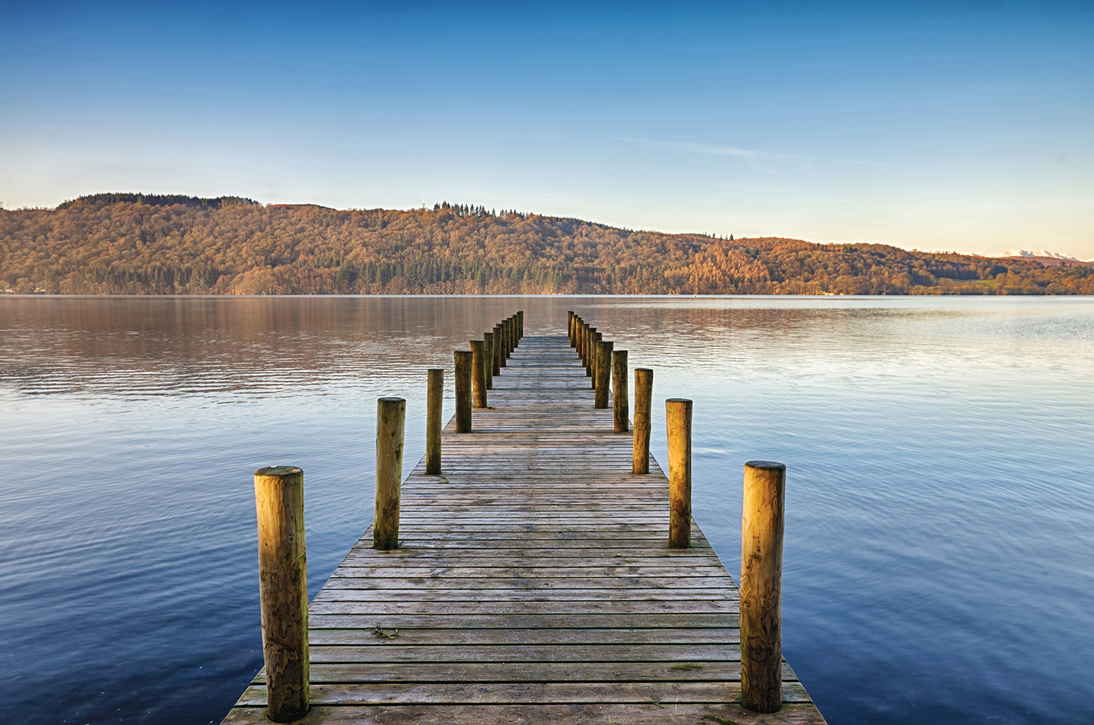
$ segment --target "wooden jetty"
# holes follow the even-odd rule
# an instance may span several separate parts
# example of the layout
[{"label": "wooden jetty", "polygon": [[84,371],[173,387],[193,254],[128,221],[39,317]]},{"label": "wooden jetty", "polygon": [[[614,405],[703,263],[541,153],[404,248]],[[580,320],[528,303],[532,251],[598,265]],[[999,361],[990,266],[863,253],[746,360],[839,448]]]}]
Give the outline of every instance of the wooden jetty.
[{"label": "wooden jetty", "polygon": [[[472,433],[456,433],[455,419],[444,428],[442,474],[427,475],[424,457],[402,485],[399,549],[375,550],[370,527],[309,606],[310,710],[300,723],[529,723],[593,723],[633,725],[671,723],[825,723],[789,666],[783,663],[783,709],[760,715],[741,707],[738,589],[698,527],[692,524],[690,549],[669,549],[669,482],[652,458],[649,475],[632,475],[632,435],[613,432],[613,410],[595,408],[590,380],[565,337],[525,337],[492,384],[486,409],[475,409]],[[267,723],[264,671],[244,693],[223,723]]]}]

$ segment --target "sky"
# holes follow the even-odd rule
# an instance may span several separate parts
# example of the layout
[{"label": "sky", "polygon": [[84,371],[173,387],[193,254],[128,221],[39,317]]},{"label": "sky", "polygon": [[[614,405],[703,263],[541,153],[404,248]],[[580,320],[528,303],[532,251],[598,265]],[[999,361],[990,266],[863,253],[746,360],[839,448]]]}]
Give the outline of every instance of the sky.
[{"label": "sky", "polygon": [[783,236],[818,242],[878,242],[913,249],[995,254],[1022,247],[1094,259],[1094,3],[1016,2],[483,3],[379,2],[242,3],[0,2],[0,200],[5,208],[46,207],[99,191],[245,196],[266,203],[314,203],[339,208],[409,208],[446,201],[585,219],[626,228],[741,236]]}]

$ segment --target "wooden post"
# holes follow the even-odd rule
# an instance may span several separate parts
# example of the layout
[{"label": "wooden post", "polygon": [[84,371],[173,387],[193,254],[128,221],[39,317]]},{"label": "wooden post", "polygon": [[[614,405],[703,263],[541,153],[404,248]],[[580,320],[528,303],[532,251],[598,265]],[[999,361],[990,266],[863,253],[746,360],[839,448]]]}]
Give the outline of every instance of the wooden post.
[{"label": "wooden post", "polygon": [[374,523],[374,549],[389,550],[398,548],[399,520],[406,403],[404,399],[395,397],[378,398],[376,450],[376,489]]},{"label": "wooden post", "polygon": [[518,334],[518,341],[523,338],[524,334],[524,311],[522,310],[517,312]]},{"label": "wooden post", "polygon": [[584,356],[583,348],[586,325],[579,317],[575,323],[575,329],[574,333],[575,337],[575,349],[580,360],[583,360]]},{"label": "wooden post", "polygon": [[509,342],[509,330],[505,321],[503,320],[499,327],[501,344],[500,348],[499,367],[506,367],[507,354]]},{"label": "wooden post", "polygon": [[500,325],[495,325],[493,329],[493,338],[494,342],[493,349],[493,366],[492,377],[495,376],[500,375],[500,366],[502,339],[501,330]]},{"label": "wooden post", "polygon": [[308,640],[308,603],[302,469],[290,466],[260,468],[254,475],[258,537],[262,639],[266,676],[269,719],[275,722],[290,722],[303,716],[309,709],[310,662]]},{"label": "wooden post", "polygon": [[596,392],[594,408],[603,409],[608,407],[610,385],[611,361],[614,343],[610,341],[598,341],[596,349],[596,360],[594,382]]},{"label": "wooden post", "polygon": [[614,413],[614,433],[625,433],[629,431],[629,407],[627,351],[613,351],[611,356],[612,366],[611,380],[613,388],[612,392]]},{"label": "wooden post", "polygon": [[568,318],[567,319],[568,335],[571,348],[574,346],[574,327],[575,315],[573,311],[567,311]]},{"label": "wooden post", "polygon": [[653,370],[644,368],[635,368],[635,406],[633,444],[633,457],[632,474],[649,474],[649,448],[651,432],[651,418]]},{"label": "wooden post", "polygon": [[586,332],[585,347],[585,356],[584,363],[586,367],[586,375],[591,377],[591,367],[590,367],[595,351],[595,341],[596,327],[589,327]]},{"label": "wooden post", "polygon": [[487,396],[485,370],[486,362],[483,340],[471,340],[470,344],[472,355],[472,375],[474,408],[487,408]]},{"label": "wooden post", "polygon": [[745,464],[740,593],[741,671],[741,703],[745,708],[762,713],[772,713],[781,709],[781,578],[785,501],[785,464],[765,461],[751,461]]},{"label": "wooden post", "polygon": [[492,389],[493,367],[493,334],[490,332],[484,332],[484,358],[483,362],[484,366],[486,385],[487,390]]},{"label": "wooden post", "polygon": [[456,433],[470,433],[472,428],[472,383],[471,379],[472,371],[472,351],[455,351],[455,385],[456,407]]},{"label": "wooden post", "polygon": [[441,473],[441,441],[443,390],[443,369],[429,369],[427,373],[427,428],[426,473],[430,475],[437,475]]},{"label": "wooden post", "polygon": [[588,369],[591,377],[591,388],[595,390],[597,385],[596,374],[596,367],[598,362],[599,350],[599,344],[602,340],[603,333],[593,331],[591,345],[591,351]]},{"label": "wooden post", "polygon": [[687,399],[667,399],[666,404],[666,423],[668,442],[670,501],[669,546],[673,548],[690,548],[691,510],[691,449],[692,401]]}]

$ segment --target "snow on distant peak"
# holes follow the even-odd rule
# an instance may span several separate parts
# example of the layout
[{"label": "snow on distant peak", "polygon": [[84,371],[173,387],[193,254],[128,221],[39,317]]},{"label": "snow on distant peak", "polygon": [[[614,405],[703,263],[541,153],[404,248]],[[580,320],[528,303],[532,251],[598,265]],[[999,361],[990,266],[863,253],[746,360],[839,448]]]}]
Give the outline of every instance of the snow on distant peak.
[{"label": "snow on distant peak", "polygon": [[1000,255],[1002,257],[1043,257],[1076,261],[1080,261],[1074,256],[1046,251],[1014,250],[1009,250]]}]

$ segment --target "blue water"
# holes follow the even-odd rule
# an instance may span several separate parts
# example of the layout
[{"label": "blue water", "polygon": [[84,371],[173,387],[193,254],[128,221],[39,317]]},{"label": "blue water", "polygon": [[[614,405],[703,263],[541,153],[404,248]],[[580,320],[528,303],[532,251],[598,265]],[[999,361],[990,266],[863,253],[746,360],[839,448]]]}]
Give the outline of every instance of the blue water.
[{"label": "blue water", "polygon": [[[425,368],[451,365],[452,352],[514,310],[525,309],[527,334],[563,334],[567,309],[574,309],[629,353],[631,365],[655,369],[655,398],[694,398],[694,507],[696,518],[732,573],[738,569],[741,473],[746,459],[776,459],[789,465],[784,577],[784,652],[830,723],[1072,723],[1094,721],[1094,302],[1088,298],[195,298],[0,298],[0,723],[218,723],[261,665],[252,473],[265,464],[293,464],[305,469],[309,580],[313,595],[371,520],[375,398],[393,393],[408,398],[407,459],[423,455]],[[665,462],[663,407],[655,403],[654,456]]]}]

